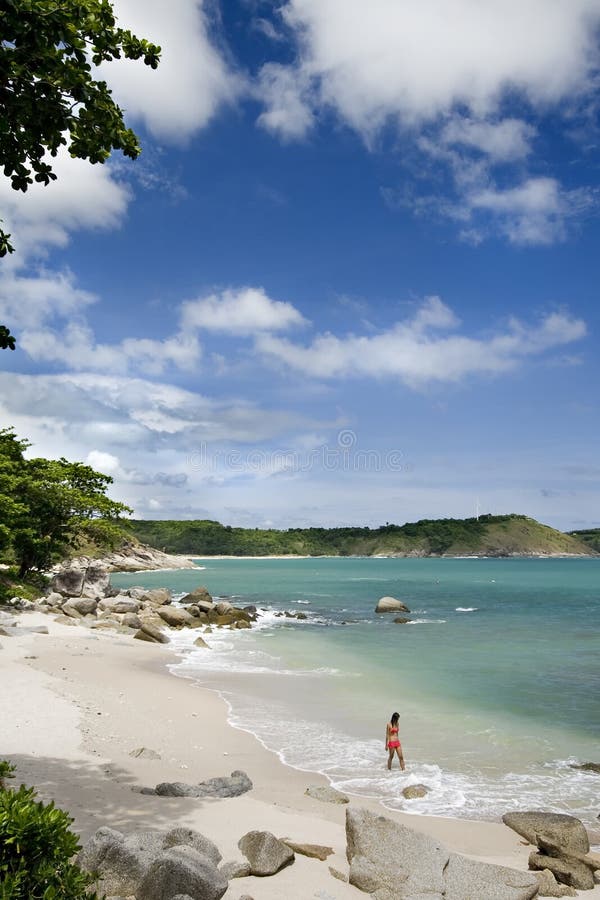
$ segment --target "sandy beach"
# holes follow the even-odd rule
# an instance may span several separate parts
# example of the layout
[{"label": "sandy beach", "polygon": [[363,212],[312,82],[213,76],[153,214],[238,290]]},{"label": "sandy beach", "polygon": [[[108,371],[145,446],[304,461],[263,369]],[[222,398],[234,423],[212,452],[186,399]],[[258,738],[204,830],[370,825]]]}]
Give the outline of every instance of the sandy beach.
[{"label": "sandy beach", "polygon": [[[226,860],[241,859],[237,840],[251,829],[264,829],[296,841],[327,844],[336,850],[326,863],[297,855],[294,865],[269,878],[246,878],[231,881],[225,898],[238,898],[246,892],[257,900],[318,897],[343,899],[365,897],[361,891],[332,877],[328,865],[347,873],[345,854],[344,807],[322,803],[303,794],[309,784],[326,783],[322,777],[288,768],[251,735],[228,725],[226,704],[217,694],[169,673],[167,666],[175,657],[169,647],[146,644],[125,635],[92,632],[81,626],[65,626],[40,613],[21,614],[22,625],[48,625],[50,635],[29,634],[0,639],[0,673],[3,689],[0,696],[0,758],[8,758],[17,766],[16,781],[36,786],[42,799],[54,800],[74,817],[74,827],[84,841],[100,826],[108,825],[124,832],[141,829],[165,829],[182,824],[200,830],[217,844]],[[449,848],[481,860],[526,869],[529,850],[519,836],[501,824],[387,813],[373,800],[370,808],[442,840]],[[181,799],[142,795],[139,790],[162,781],[199,781],[237,769],[246,771],[255,785],[252,791],[240,797],[222,800]],[[129,754],[143,746],[156,752],[161,759],[135,758]],[[582,896],[600,897],[600,885]],[[369,807],[369,801],[356,800],[357,805]]]}]

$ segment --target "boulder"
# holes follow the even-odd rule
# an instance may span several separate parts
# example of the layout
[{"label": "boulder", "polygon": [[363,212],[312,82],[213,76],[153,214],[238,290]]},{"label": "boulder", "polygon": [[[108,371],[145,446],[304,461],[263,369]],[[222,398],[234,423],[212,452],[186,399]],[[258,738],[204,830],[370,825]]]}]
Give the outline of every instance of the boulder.
[{"label": "boulder", "polygon": [[251,875],[251,867],[249,862],[240,860],[241,861],[230,861],[223,864],[220,868],[221,873],[229,880],[237,878],[247,877]]},{"label": "boulder", "polygon": [[98,605],[99,609],[107,612],[120,614],[131,613],[138,614],[140,607],[140,603],[124,594],[119,594],[114,597],[106,597],[101,600]]},{"label": "boulder", "polygon": [[410,609],[401,601],[389,596],[387,596],[380,598],[375,609],[375,613],[400,612],[410,612]]},{"label": "boulder", "polygon": [[424,797],[430,790],[426,785],[420,784],[416,784],[414,785],[410,785],[406,787],[402,790],[402,793],[405,798],[410,800]]},{"label": "boulder", "polygon": [[530,900],[538,896],[539,884],[533,873],[519,871],[506,867],[477,861],[452,853],[444,873],[445,891],[443,895],[444,900],[467,900],[472,897],[488,900]]},{"label": "boulder", "polygon": [[338,880],[347,883],[348,881],[348,876],[333,866],[329,866],[328,868],[331,875]]},{"label": "boulder", "polygon": [[194,646],[204,648],[210,649],[208,644],[205,642],[203,638],[199,636],[194,641]]},{"label": "boulder", "polygon": [[97,830],[78,855],[77,862],[84,870],[99,874],[99,891],[109,894],[126,896],[137,893],[140,884],[154,858],[162,849],[163,842],[162,835],[156,832],[138,832],[125,837],[121,832],[105,827]]},{"label": "boulder", "polygon": [[75,619],[79,619],[83,618],[83,614],[72,604],[71,599],[63,604],[62,609],[62,613],[70,618]]},{"label": "boulder", "polygon": [[213,607],[213,602],[206,600],[198,600],[200,601],[195,601],[195,605],[200,613],[206,613],[210,612]]},{"label": "boulder", "polygon": [[47,606],[53,607],[60,606],[64,601],[63,595],[55,591],[52,591],[44,598]]},{"label": "boulder", "polygon": [[182,598],[182,603],[198,603],[201,601],[212,605],[213,599],[206,587],[202,586],[198,586]]},{"label": "boulder", "polygon": [[170,643],[170,638],[159,627],[147,621],[144,621],[140,629],[146,636],[159,643]]},{"label": "boulder", "polygon": [[101,563],[90,563],[84,571],[84,580],[82,590],[82,596],[97,599],[103,598],[109,588],[110,578],[108,570]]},{"label": "boulder", "polygon": [[350,866],[349,882],[380,900],[451,900],[529,900],[537,895],[538,881],[532,874],[468,859],[450,852],[436,840],[367,810],[349,808],[346,813],[347,855]]},{"label": "boulder", "polygon": [[178,894],[193,897],[199,900],[219,900],[228,889],[228,881],[210,860],[191,846],[178,846],[165,850],[158,854],[150,866],[138,889],[137,896],[149,900],[172,900],[173,896]]},{"label": "boulder", "polygon": [[189,828],[183,827],[176,827],[167,832],[164,838],[164,848],[168,849],[175,846],[189,846],[206,857],[216,866],[221,862],[222,856],[217,846],[208,838],[199,832]]},{"label": "boulder", "polygon": [[169,606],[162,606],[158,608],[158,614],[170,627],[179,628],[195,624],[194,618],[187,612],[183,609]]},{"label": "boulder", "polygon": [[559,897],[577,896],[576,890],[566,885],[557,882],[552,872],[548,868],[534,873],[539,885],[539,897]]},{"label": "boulder", "polygon": [[63,614],[55,615],[54,621],[60,624],[70,626],[77,626],[77,621],[73,618],[71,618]]},{"label": "boulder", "polygon": [[250,831],[238,841],[238,846],[243,854],[248,860],[251,870],[251,874],[257,876],[268,876],[276,873],[285,866],[290,864],[295,860],[294,852],[285,844],[268,831]]},{"label": "boulder", "polygon": [[296,853],[312,858],[318,859],[324,861],[331,855],[334,853],[333,848],[322,845],[307,843],[298,843],[285,838],[280,839],[291,849]]},{"label": "boulder", "polygon": [[156,643],[161,643],[158,641],[153,637],[144,631],[139,629],[133,636],[134,639],[140,640],[145,642]]},{"label": "boulder", "polygon": [[593,872],[584,863],[572,858],[557,858],[535,851],[529,855],[529,867],[533,870],[551,870],[557,881],[579,890],[592,890],[595,885]]},{"label": "boulder", "polygon": [[149,759],[154,760],[158,760],[162,758],[159,753],[149,748],[141,747],[130,751],[128,756],[135,758]]},{"label": "boulder", "polygon": [[52,580],[51,585],[53,593],[57,593],[64,597],[77,597],[81,596],[83,587],[85,574],[83,569],[79,567],[61,567]]},{"label": "boulder", "polygon": [[85,597],[71,598],[63,605],[63,612],[65,612],[65,606],[75,610],[83,616],[96,612],[96,609],[98,605],[98,600],[93,598]]},{"label": "boulder", "polygon": [[393,621],[396,624],[406,624],[412,621],[408,618],[404,617],[395,617]]},{"label": "boulder", "polygon": [[237,770],[227,777],[215,777],[194,785],[179,782],[158,784],[155,789],[155,793],[160,796],[191,797],[208,797],[225,798],[239,796],[252,789],[253,785],[245,772]]},{"label": "boulder", "polygon": [[233,611],[233,605],[229,601],[221,600],[214,604],[213,608],[217,614],[221,616],[229,614]]},{"label": "boulder", "polygon": [[123,615],[121,621],[123,626],[133,629],[141,629],[142,623],[138,615],[132,612],[128,612]]},{"label": "boulder", "polygon": [[122,592],[142,604],[148,604],[151,606],[161,606],[170,603],[172,598],[171,591],[165,588],[149,589],[141,587],[132,587]]},{"label": "boulder", "polygon": [[527,811],[525,812],[512,812],[504,814],[502,819],[505,824],[532,844],[536,844],[538,836],[553,843],[565,851],[573,851],[585,854],[589,852],[589,840],[586,830],[581,821],[571,815],[551,813],[539,811]]},{"label": "boulder", "polygon": [[305,791],[305,795],[309,796],[322,802],[337,804],[345,804],[349,803],[349,797],[346,795],[327,785],[310,785]]}]

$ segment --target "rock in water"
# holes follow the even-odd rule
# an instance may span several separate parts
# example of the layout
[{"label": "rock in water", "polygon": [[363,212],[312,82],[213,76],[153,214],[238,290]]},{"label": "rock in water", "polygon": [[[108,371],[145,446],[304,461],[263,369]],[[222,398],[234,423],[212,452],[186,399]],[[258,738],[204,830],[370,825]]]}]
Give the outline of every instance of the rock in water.
[{"label": "rock in water", "polygon": [[305,795],[309,796],[322,802],[325,802],[337,804],[345,804],[349,803],[349,797],[346,795],[329,786],[321,785],[310,785],[305,791]]},{"label": "rock in water", "polygon": [[580,770],[586,772],[600,775],[600,763],[586,762],[582,764],[571,764],[571,768]]},{"label": "rock in water", "polygon": [[139,630],[158,643],[170,643],[170,638],[161,629],[149,622],[144,622]]},{"label": "rock in water", "polygon": [[470,860],[448,851],[437,841],[367,810],[350,808],[346,812],[347,856],[350,864],[350,883],[381,900],[455,900],[531,900],[538,892],[538,882],[533,874]]},{"label": "rock in water", "polygon": [[379,600],[375,609],[375,613],[396,612],[410,612],[410,609],[401,601],[389,596],[385,596]]},{"label": "rock in water", "polygon": [[213,599],[207,588],[203,586],[199,586],[183,597],[181,603],[188,604],[202,602],[210,604],[212,607]]},{"label": "rock in water", "polygon": [[219,900],[228,889],[228,881],[209,859],[190,846],[178,846],[163,851],[153,861],[138,888],[137,896],[146,900],[172,900],[174,895],[179,894],[205,900]]},{"label": "rock in water", "polygon": [[420,784],[410,785],[404,788],[402,791],[403,796],[407,799],[416,799],[424,797],[428,793],[430,789],[426,785]]},{"label": "rock in water", "polygon": [[523,837],[532,844],[536,844],[538,836],[555,844],[564,851],[572,851],[585,854],[589,852],[590,847],[587,832],[581,821],[571,815],[550,813],[538,811],[508,812],[502,818],[504,823]]},{"label": "rock in water", "polygon": [[179,608],[168,606],[160,606],[157,610],[159,616],[171,627],[181,627],[195,624],[195,619],[185,610]]},{"label": "rock in water", "polygon": [[285,866],[292,863],[294,859],[294,852],[285,844],[270,833],[265,831],[250,831],[238,841],[238,846],[249,862],[252,874],[256,876],[264,876],[273,875]]}]

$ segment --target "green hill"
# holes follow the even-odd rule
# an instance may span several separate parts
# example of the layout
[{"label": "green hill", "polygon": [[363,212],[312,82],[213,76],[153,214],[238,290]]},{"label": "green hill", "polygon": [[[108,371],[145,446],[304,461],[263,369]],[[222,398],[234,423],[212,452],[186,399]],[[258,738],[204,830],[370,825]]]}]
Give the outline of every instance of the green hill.
[{"label": "green hill", "polygon": [[569,535],[581,541],[591,550],[597,553],[600,553],[600,528],[595,529],[589,529],[569,532]]},{"label": "green hill", "polygon": [[337,528],[248,529],[226,526],[211,520],[176,521],[172,520],[130,520],[126,526],[128,532],[140,541],[167,552],[202,556],[219,555],[247,556],[260,555],[332,555],[461,556],[597,555],[595,549],[576,536],[564,534],[525,516],[515,514],[498,516],[484,515],[479,518],[424,520],[399,526],[388,524],[374,529],[365,527]]}]

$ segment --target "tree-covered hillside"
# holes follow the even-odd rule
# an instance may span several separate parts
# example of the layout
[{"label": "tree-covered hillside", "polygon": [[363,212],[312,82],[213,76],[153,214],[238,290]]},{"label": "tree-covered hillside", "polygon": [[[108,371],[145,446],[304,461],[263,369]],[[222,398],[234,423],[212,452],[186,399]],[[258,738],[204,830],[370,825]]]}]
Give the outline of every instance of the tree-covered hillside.
[{"label": "tree-covered hillside", "polygon": [[569,532],[569,534],[587,545],[590,550],[600,553],[600,528],[581,530]]},{"label": "tree-covered hillside", "polygon": [[365,527],[314,528],[278,530],[270,529],[249,529],[227,526],[211,520],[176,521],[172,520],[130,520],[125,527],[140,541],[168,552],[188,554],[249,556],[254,555],[413,555],[418,556],[441,555],[487,555],[496,556],[550,554],[585,554],[591,551],[577,538],[562,533],[522,515],[484,515],[479,518],[424,520],[399,526],[390,524],[374,529]]}]

